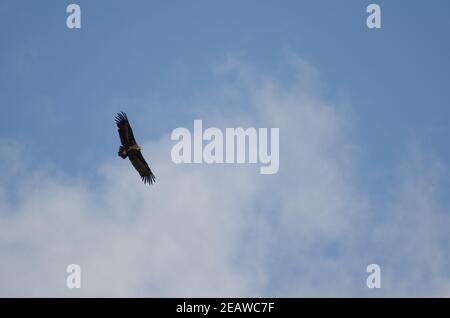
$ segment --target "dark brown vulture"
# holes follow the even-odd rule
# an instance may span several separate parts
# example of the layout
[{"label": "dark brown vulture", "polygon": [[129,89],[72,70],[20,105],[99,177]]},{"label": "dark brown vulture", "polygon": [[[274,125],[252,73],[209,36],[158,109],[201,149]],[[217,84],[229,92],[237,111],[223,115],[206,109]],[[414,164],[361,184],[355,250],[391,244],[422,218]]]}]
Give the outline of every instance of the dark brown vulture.
[{"label": "dark brown vulture", "polygon": [[120,146],[118,153],[119,156],[124,159],[128,157],[134,167],[140,175],[144,183],[148,183],[151,184],[155,181],[155,177],[145,160],[141,153],[141,149],[137,143],[134,137],[133,132],[126,115],[124,112],[116,114],[115,120],[117,125],[120,138],[122,146]]}]

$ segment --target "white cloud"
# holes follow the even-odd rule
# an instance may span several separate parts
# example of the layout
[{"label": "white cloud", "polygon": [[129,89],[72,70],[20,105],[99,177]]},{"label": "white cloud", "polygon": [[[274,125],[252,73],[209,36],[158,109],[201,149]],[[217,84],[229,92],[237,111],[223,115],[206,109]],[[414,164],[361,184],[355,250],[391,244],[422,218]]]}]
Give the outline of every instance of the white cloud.
[{"label": "white cloud", "polygon": [[[14,162],[5,166],[0,176],[0,296],[343,296],[437,294],[448,294],[449,284],[445,270],[449,256],[445,245],[450,238],[445,230],[450,223],[435,192],[440,180],[434,177],[435,161],[426,159],[420,167],[405,165],[403,175],[392,189],[392,199],[383,212],[375,211],[368,192],[359,187],[353,156],[356,148],[352,140],[351,118],[337,106],[321,97],[318,73],[312,66],[291,56],[292,83],[287,84],[255,71],[251,67],[231,58],[215,68],[217,86],[210,92],[197,97],[196,104],[210,107],[196,107],[192,118],[206,119],[206,126],[232,127],[245,126],[280,128],[280,169],[277,175],[260,175],[257,166],[220,165],[174,165],[170,159],[170,131],[159,140],[144,142],[144,153],[156,171],[157,183],[153,187],[144,186],[129,163],[116,158],[99,166],[99,185],[95,187],[84,180],[74,180],[48,168],[29,173],[15,184],[7,180],[23,175],[18,157],[10,150],[0,149],[1,160]],[[378,261],[382,269],[383,288],[379,291],[367,290],[365,266]],[[65,267],[72,262],[82,267],[82,290],[67,290]]]}]

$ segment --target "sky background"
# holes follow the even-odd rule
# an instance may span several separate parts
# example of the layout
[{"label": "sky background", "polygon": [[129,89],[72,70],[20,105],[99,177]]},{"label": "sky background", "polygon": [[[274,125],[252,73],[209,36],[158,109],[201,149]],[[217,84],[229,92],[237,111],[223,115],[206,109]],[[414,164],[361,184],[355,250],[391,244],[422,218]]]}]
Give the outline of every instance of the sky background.
[{"label": "sky background", "polygon": [[[366,8],[370,1],[75,1],[81,8],[81,30],[66,28],[66,1],[0,1],[0,296],[450,296],[449,144],[450,48],[447,1],[375,1],[382,9],[382,30],[368,30]],[[202,119],[205,127],[280,127],[280,171],[275,175],[259,175],[259,165],[175,165],[170,159],[170,132],[177,127],[193,128],[193,119]],[[129,163],[116,156],[119,142],[113,118],[119,110],[127,112],[137,139],[156,176],[157,184],[145,187]],[[65,285],[67,264],[78,263],[82,269],[82,289],[70,291]],[[382,266],[382,289],[373,290],[366,288],[366,266],[372,262]]]}]

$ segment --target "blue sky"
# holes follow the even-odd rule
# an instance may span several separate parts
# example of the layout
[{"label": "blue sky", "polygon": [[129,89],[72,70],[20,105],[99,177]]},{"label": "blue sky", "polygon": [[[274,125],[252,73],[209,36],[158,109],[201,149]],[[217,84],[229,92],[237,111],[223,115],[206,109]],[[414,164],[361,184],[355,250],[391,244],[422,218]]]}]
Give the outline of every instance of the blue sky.
[{"label": "blue sky", "polygon": [[[4,1],[0,2],[0,103],[2,111],[0,118],[0,139],[4,145],[20,148],[22,169],[11,173],[19,179],[26,178],[29,172],[45,170],[49,179],[62,175],[68,183],[79,182],[85,187],[104,187],[105,177],[97,171],[105,164],[125,165],[116,158],[118,139],[113,119],[116,112],[124,110],[131,119],[138,141],[156,143],[166,140],[173,129],[182,126],[191,128],[194,118],[207,119],[209,124],[235,126],[240,121],[234,117],[242,114],[247,123],[257,125],[259,121],[252,122],[253,109],[242,101],[233,103],[233,98],[221,100],[214,94],[234,81],[234,75],[222,77],[213,70],[230,58],[250,67],[252,75],[276,79],[281,91],[296,82],[296,75],[288,61],[298,58],[312,65],[318,76],[306,79],[312,82],[312,100],[330,104],[330,109],[344,119],[337,134],[348,141],[352,148],[351,173],[340,167],[335,170],[353,181],[352,187],[364,192],[367,200],[374,209],[394,205],[390,200],[396,197],[396,185],[402,177],[402,168],[414,152],[420,152],[419,166],[427,168],[438,162],[437,176],[445,174],[450,158],[448,141],[449,129],[450,40],[448,34],[449,1],[376,1],[382,8],[382,30],[369,30],[365,25],[367,1],[75,1],[82,9],[82,29],[70,31],[66,26],[66,6],[71,2],[57,1]],[[2,181],[9,213],[14,214],[17,207],[11,204],[15,199],[26,200],[20,193],[28,193],[19,180],[3,177]],[[295,291],[284,287],[284,281],[271,272],[277,263],[266,266],[269,283],[256,292],[261,294],[296,295]],[[444,179],[434,186],[438,215],[448,212],[448,182]],[[289,164],[284,165],[282,160],[278,182],[298,167]],[[324,254],[333,256],[339,244],[335,242],[324,248]],[[5,156],[0,164],[6,170],[11,169],[12,157]],[[215,174],[215,167],[209,167],[201,172]],[[361,290],[352,288],[348,295],[359,295]],[[278,202],[266,202],[275,212]],[[390,219],[387,213],[381,213],[381,220]],[[250,192],[259,190],[250,183]],[[300,295],[309,295],[308,290],[303,290]],[[444,293],[430,288],[429,292]],[[222,122],[217,114],[225,115]],[[148,149],[150,155],[157,150]],[[311,293],[321,294],[323,289]]]},{"label": "blue sky", "polygon": [[[379,2],[383,10],[383,30],[373,31],[365,26],[367,1],[348,1],[344,4],[327,1],[284,1],[282,5],[269,1],[261,3],[251,1],[239,2],[204,1],[184,2],[150,2],[146,1],[78,2],[82,8],[82,30],[70,30],[65,27],[65,1],[48,1],[32,3],[3,0],[1,26],[1,69],[2,107],[6,115],[1,118],[1,136],[27,142],[39,157],[77,175],[100,156],[107,157],[116,147],[111,131],[111,118],[116,111],[124,109],[132,115],[143,105],[126,105],[120,100],[146,98],[157,100],[160,107],[152,113],[154,117],[134,119],[147,136],[158,136],[190,118],[178,105],[212,85],[210,66],[228,54],[235,54],[262,70],[289,81],[289,76],[281,64],[287,52],[298,54],[317,67],[324,85],[324,97],[341,96],[350,100],[357,119],[358,133],[363,149],[364,162],[385,176],[371,176],[379,182],[390,173],[386,170],[403,152],[402,145],[417,138],[447,160],[450,156],[446,139],[450,132],[446,121],[449,77],[449,47],[446,22],[447,1],[437,1],[432,6],[424,1],[406,2]],[[56,143],[61,150],[46,156]]]}]

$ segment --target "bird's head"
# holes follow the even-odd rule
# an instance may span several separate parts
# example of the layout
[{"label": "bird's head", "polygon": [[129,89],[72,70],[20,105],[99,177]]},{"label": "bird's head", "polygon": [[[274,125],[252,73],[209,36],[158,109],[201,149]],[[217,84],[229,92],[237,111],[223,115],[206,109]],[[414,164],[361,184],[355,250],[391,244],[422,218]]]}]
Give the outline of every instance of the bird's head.
[{"label": "bird's head", "polygon": [[141,149],[139,145],[135,144],[135,145],[130,146],[128,150],[131,151],[129,150],[134,151],[140,151]]}]

